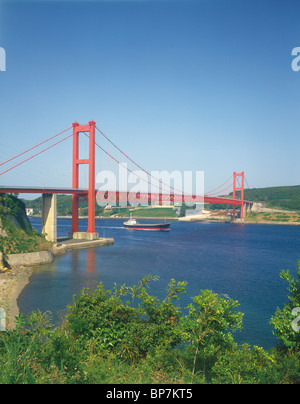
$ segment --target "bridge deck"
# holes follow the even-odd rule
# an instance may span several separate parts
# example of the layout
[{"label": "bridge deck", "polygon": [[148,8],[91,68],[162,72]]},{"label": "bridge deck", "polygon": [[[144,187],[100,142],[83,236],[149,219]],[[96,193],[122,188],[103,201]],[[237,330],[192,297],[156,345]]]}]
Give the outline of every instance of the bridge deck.
[{"label": "bridge deck", "polygon": [[[131,202],[136,201],[145,202],[158,201],[184,203],[182,202],[191,203],[207,203],[216,204],[237,205],[237,206],[243,203],[239,200],[235,200],[228,197],[212,197],[205,195],[199,195],[201,196],[193,195],[167,194],[151,193],[119,192],[103,191],[99,192],[95,190],[97,200],[110,202],[115,201],[127,201]],[[0,193],[43,194],[65,194],[76,195],[82,197],[88,197],[88,190],[84,189],[45,187],[32,187],[16,186],[10,187],[4,186],[0,186]],[[249,204],[254,202],[244,200],[244,203]]]},{"label": "bridge deck", "polygon": [[39,194],[72,194],[83,195],[83,196],[88,194],[88,190],[82,189],[64,188],[46,187],[48,188],[42,187],[24,187],[20,186],[20,187],[16,186],[12,187],[0,186],[0,193],[19,193],[26,194],[26,193],[30,194],[34,193]]}]

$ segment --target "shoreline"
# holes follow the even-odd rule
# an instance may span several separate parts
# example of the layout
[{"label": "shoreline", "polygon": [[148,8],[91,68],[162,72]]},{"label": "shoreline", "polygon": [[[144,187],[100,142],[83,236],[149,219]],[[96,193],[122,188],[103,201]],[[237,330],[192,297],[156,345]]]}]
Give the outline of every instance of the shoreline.
[{"label": "shoreline", "polygon": [[258,224],[275,225],[300,225],[300,222],[293,222],[275,221],[246,221],[245,224]]},{"label": "shoreline", "polygon": [[[34,272],[41,264],[44,264],[48,262],[42,262],[40,263],[34,263],[26,265],[11,265],[7,271],[0,273],[0,307],[4,309],[6,314],[6,330],[8,331],[13,330],[16,324],[15,318],[20,315],[20,310],[18,304],[18,298],[23,290],[30,281],[30,278]],[[114,243],[114,239],[109,238],[101,239],[91,241],[75,240],[69,240],[64,243],[59,243],[50,250],[47,251],[52,253],[49,256],[49,263],[54,261],[56,257],[64,255],[73,250],[78,249],[94,248],[99,247],[113,245]],[[25,254],[14,254],[24,258],[24,261],[35,253],[29,253]],[[52,254],[54,259],[50,258]]]},{"label": "shoreline", "polygon": [[19,316],[20,312],[17,301],[19,296],[27,284],[29,283],[31,275],[32,275],[36,268],[37,267],[27,267],[21,266],[12,268],[7,272],[0,275],[0,306],[5,310],[6,316],[6,331],[12,330],[15,326],[15,318]]},{"label": "shoreline", "polygon": [[[247,224],[251,224],[282,225],[300,225],[300,222],[295,222],[273,221],[263,221],[245,220],[244,222],[240,221],[235,222],[227,219],[222,219],[204,218],[192,219],[192,216],[185,220],[181,218],[167,217],[148,217],[132,216],[133,218],[141,220],[166,220],[164,219],[175,221],[181,221],[186,223],[193,222],[221,223]],[[128,219],[128,217],[96,217],[96,219],[105,219],[103,220],[112,219],[119,220],[124,219]],[[71,219],[73,216],[59,216],[56,218],[65,219]],[[88,216],[80,216],[79,219],[88,219]],[[42,217],[37,215],[33,215],[29,217]]]}]

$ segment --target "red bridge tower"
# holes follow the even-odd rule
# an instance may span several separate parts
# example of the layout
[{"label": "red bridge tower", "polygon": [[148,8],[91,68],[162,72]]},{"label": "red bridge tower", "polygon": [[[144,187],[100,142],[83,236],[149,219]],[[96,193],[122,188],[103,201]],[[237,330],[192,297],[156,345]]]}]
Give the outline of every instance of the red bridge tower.
[{"label": "red bridge tower", "polygon": [[[236,191],[240,190],[241,192],[241,209],[240,218],[243,219],[244,219],[244,172],[238,173],[234,172],[233,175],[233,199],[236,199]],[[233,219],[235,219],[235,205],[233,205]],[[237,180],[240,176],[241,180],[240,186],[237,181]]]},{"label": "red bridge tower", "polygon": [[[78,208],[80,195],[73,194],[72,199],[72,226],[73,238],[82,238],[93,239],[98,238],[98,234],[95,231],[95,204],[96,200],[95,187],[95,127],[96,123],[94,121],[90,121],[88,125],[80,125],[76,122],[73,123],[73,170],[72,189],[79,189],[79,164],[89,164],[89,176],[88,199],[88,226],[87,233],[79,233]],[[89,159],[79,159],[79,136],[80,132],[89,133]]]}]

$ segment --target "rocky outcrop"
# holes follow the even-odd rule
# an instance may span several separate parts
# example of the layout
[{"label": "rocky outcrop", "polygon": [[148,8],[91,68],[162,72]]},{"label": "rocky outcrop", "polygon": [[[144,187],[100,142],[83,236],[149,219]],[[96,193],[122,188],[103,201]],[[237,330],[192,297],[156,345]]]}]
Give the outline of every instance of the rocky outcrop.
[{"label": "rocky outcrop", "polygon": [[1,217],[0,218],[0,236],[5,237],[9,236],[7,234],[7,233],[3,228]]},{"label": "rocky outcrop", "polygon": [[51,250],[52,244],[47,241],[43,235],[33,228],[27,216],[24,203],[13,195],[3,194],[0,197],[0,251],[4,254],[17,254],[32,253],[38,251]]}]

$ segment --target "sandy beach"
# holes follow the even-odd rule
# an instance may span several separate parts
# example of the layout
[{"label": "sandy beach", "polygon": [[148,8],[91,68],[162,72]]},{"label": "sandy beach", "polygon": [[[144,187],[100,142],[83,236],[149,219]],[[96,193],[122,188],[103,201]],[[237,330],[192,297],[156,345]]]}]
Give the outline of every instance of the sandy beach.
[{"label": "sandy beach", "polygon": [[17,302],[18,297],[24,288],[29,282],[29,279],[35,268],[23,267],[19,267],[17,268],[12,268],[5,272],[0,272],[0,305],[6,312],[6,329],[9,330],[13,329],[15,325],[15,317],[19,315],[19,308]]}]

